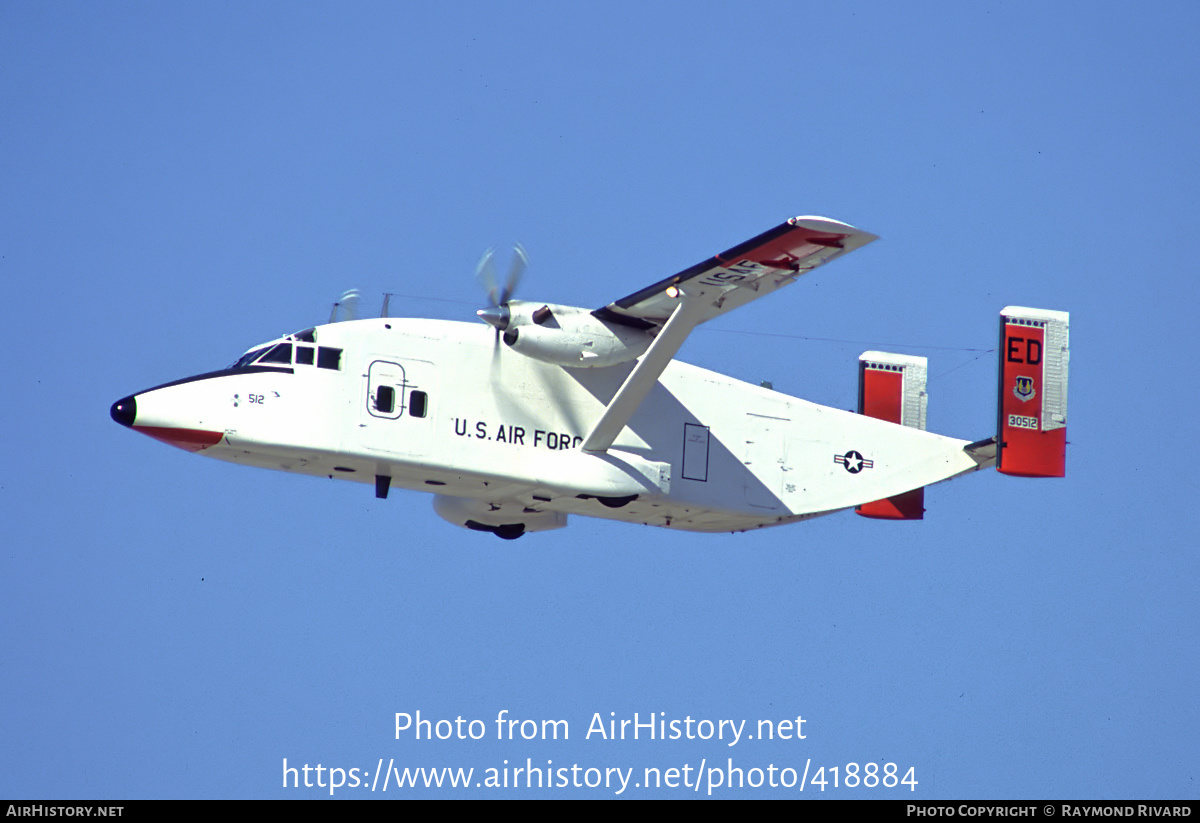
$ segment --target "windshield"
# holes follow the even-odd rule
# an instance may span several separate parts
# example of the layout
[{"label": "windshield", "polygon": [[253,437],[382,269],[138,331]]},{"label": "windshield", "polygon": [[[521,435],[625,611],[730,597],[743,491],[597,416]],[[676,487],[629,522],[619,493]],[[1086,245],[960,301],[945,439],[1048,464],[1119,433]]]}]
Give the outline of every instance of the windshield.
[{"label": "windshield", "polygon": [[234,363],[230,368],[238,368],[249,365],[251,363],[260,355],[267,350],[268,347],[262,347],[250,351],[245,354]]},{"label": "windshield", "polygon": [[[314,352],[316,366],[321,369],[341,371],[343,349],[326,346],[310,346],[288,342],[275,342],[254,348],[243,355],[228,368],[232,370],[247,368],[254,365],[281,370],[279,366],[290,366],[294,365],[309,366],[314,365]],[[307,331],[285,338],[303,340],[312,336]],[[287,368],[287,372],[291,373],[293,369]]]},{"label": "windshield", "polygon": [[259,358],[257,362],[264,363],[280,363],[290,365],[292,361],[292,345],[288,343],[275,344],[266,354]]}]

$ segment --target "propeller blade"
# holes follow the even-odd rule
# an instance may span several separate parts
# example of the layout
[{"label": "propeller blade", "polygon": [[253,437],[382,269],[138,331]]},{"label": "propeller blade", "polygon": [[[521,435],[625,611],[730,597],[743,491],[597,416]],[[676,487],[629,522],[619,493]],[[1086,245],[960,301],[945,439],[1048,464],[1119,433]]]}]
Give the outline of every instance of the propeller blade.
[{"label": "propeller blade", "polygon": [[500,305],[506,304],[514,292],[528,264],[528,258],[526,252],[520,244],[514,244],[513,253],[513,258],[506,283],[499,300]]},{"label": "propeller blade", "polygon": [[490,305],[494,307],[499,305],[501,301],[498,300],[498,288],[495,275],[494,258],[494,249],[488,249],[481,258],[477,266],[477,275],[488,297]]},{"label": "propeller blade", "polygon": [[495,329],[493,344],[491,368],[492,380],[497,381],[500,364],[502,334],[506,342],[510,342],[509,335],[515,335],[515,330],[510,331],[511,314],[508,304],[528,264],[528,257],[523,247],[519,244],[514,244],[513,256],[504,286],[500,288],[496,277],[493,248],[484,253],[477,266],[477,275],[487,294],[489,306],[477,311],[477,316]]}]

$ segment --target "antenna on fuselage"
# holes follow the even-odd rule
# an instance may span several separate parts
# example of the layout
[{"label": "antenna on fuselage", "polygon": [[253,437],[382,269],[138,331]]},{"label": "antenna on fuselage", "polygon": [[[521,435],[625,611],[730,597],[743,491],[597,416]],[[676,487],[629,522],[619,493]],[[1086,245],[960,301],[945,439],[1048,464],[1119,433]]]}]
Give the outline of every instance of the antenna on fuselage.
[{"label": "antenna on fuselage", "polygon": [[389,317],[388,310],[389,312],[389,304],[392,293],[384,293],[384,297],[383,304],[380,317],[383,318]]}]

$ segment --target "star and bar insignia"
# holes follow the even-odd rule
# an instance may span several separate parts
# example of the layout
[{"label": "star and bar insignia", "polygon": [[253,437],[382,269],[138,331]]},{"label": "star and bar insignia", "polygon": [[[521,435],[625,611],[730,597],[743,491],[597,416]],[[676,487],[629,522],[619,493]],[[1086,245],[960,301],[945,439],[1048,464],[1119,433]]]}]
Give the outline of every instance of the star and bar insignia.
[{"label": "star and bar insignia", "polygon": [[860,453],[854,450],[850,450],[844,454],[839,454],[834,456],[834,462],[843,466],[850,474],[856,474],[865,469],[873,467],[874,461],[863,457]]}]

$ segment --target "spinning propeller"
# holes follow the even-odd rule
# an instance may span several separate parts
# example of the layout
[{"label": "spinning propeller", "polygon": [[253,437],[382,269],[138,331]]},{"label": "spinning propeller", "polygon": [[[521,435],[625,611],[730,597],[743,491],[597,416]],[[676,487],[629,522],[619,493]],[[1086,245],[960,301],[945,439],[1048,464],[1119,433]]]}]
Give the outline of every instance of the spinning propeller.
[{"label": "spinning propeller", "polygon": [[500,288],[496,277],[494,259],[494,250],[490,249],[483,255],[477,267],[477,274],[487,293],[490,306],[476,311],[479,317],[497,330],[497,342],[501,331],[505,332],[508,328],[511,318],[509,302],[518,283],[528,264],[528,258],[522,246],[515,244],[513,248],[513,257],[504,286]]}]

